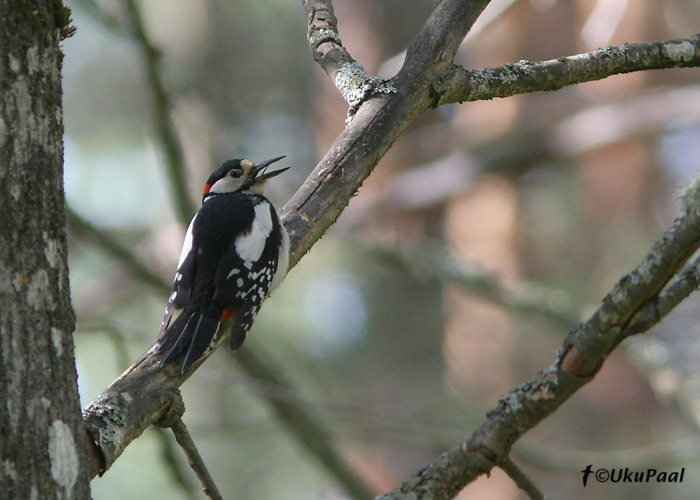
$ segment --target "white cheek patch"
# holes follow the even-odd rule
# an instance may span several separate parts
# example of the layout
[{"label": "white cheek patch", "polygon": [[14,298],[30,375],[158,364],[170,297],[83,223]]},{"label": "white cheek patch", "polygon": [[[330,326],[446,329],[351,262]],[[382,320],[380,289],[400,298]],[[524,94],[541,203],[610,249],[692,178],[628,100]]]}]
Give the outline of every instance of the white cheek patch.
[{"label": "white cheek patch", "polygon": [[249,233],[238,236],[235,243],[235,250],[238,255],[243,261],[246,268],[251,269],[254,262],[256,262],[261,256],[268,238],[271,232],[273,227],[270,209],[270,205],[266,202],[262,202],[255,206],[255,216]]},{"label": "white cheek patch", "polygon": [[214,183],[210,189],[208,193],[226,193],[235,191],[241,187],[243,183],[242,178],[233,178],[227,175]]},{"label": "white cheek patch", "polygon": [[[177,267],[179,269],[182,264],[187,256],[190,252],[192,248],[193,238],[193,230],[194,226],[198,213],[192,218],[192,219],[188,227]],[[181,279],[181,274],[177,276]]]}]

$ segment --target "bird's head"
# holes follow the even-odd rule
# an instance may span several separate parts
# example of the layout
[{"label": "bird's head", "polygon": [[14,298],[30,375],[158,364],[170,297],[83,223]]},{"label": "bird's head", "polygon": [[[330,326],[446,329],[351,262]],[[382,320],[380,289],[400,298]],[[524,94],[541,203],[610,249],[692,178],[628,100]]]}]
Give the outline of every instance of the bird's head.
[{"label": "bird's head", "polygon": [[257,165],[250,161],[245,159],[235,159],[229,160],[220,165],[211,175],[204,187],[203,194],[204,199],[212,195],[225,193],[240,192],[247,194],[253,194],[264,195],[266,181],[290,168],[288,167],[269,172],[265,172],[266,168],[271,164],[285,157],[281,156],[261,162]]}]

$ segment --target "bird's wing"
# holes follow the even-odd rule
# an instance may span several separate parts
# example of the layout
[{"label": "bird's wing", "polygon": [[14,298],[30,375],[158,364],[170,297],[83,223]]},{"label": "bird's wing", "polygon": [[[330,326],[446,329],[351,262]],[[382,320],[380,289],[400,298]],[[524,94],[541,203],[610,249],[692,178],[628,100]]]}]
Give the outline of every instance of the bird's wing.
[{"label": "bird's wing", "polygon": [[173,285],[173,289],[166,306],[164,316],[159,329],[158,338],[161,338],[163,334],[167,329],[171,321],[174,310],[182,309],[188,303],[193,286],[194,277],[196,266],[196,250],[193,234],[197,213],[191,221],[186,234],[176,272]]}]

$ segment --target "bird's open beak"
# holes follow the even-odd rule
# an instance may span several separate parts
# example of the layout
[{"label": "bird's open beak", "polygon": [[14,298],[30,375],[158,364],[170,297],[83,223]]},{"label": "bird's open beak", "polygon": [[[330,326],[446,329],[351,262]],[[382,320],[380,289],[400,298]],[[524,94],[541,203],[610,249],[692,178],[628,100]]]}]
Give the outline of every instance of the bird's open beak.
[{"label": "bird's open beak", "polygon": [[265,161],[259,164],[254,166],[251,170],[251,176],[257,180],[255,181],[265,180],[269,179],[282,173],[291,167],[288,167],[269,172],[264,172],[265,169],[271,164],[280,160],[286,156],[281,156],[279,157],[273,158]]}]

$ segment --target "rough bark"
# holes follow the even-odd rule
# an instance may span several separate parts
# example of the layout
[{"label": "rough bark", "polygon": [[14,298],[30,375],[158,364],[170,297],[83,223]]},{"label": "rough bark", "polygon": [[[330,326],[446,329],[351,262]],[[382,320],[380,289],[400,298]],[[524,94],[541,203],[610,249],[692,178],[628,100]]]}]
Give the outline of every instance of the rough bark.
[{"label": "rough bark", "polygon": [[67,27],[68,12],[59,1],[47,0],[21,3],[2,0],[0,6],[0,80],[2,98],[0,104],[0,498],[90,499],[86,437],[79,406],[72,337],[74,320],[70,302],[67,266],[62,164],[63,144],[60,37]]},{"label": "rough bark", "polygon": [[628,44],[614,47],[609,46],[590,52],[546,61],[534,62],[524,60],[495,68],[469,70],[456,65],[433,87],[437,96],[438,105],[511,96],[529,92],[558,90],[569,85],[603,79],[613,75],[645,70],[687,67],[697,67],[700,63],[700,34],[688,38]]}]

